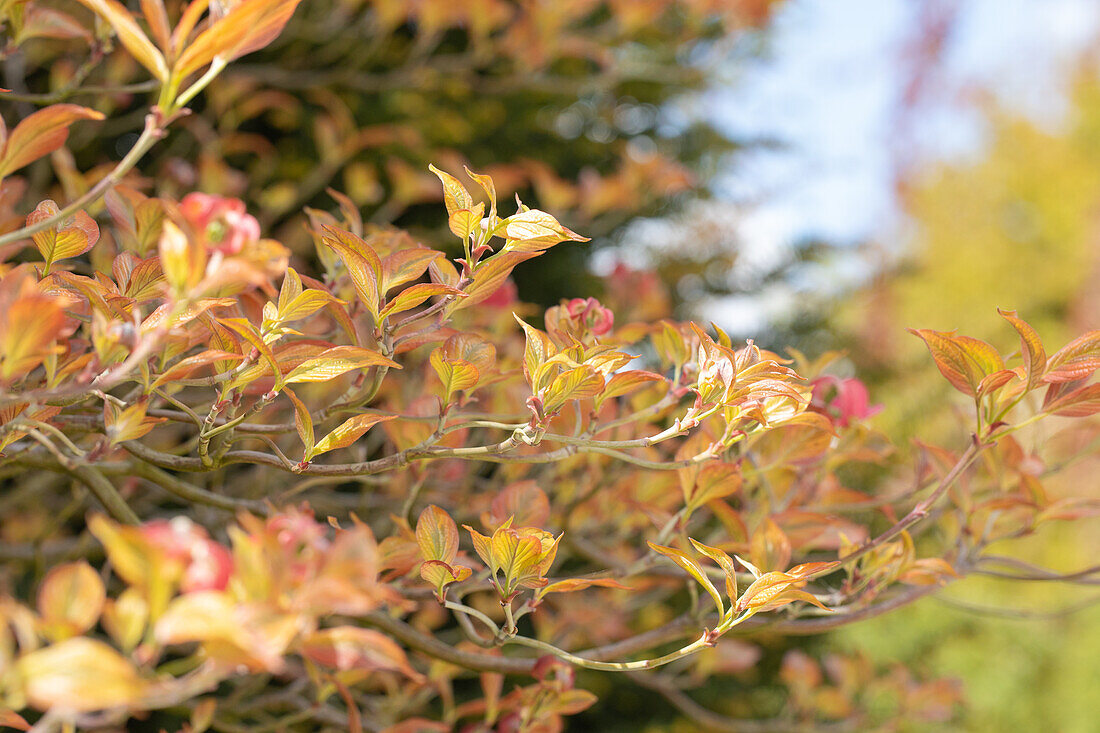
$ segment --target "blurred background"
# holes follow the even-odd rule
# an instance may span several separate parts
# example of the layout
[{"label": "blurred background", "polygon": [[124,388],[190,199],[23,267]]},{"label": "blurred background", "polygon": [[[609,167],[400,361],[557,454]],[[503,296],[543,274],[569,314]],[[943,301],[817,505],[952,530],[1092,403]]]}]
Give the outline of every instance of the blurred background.
[{"label": "blurred background", "polygon": [[[566,297],[596,295],[615,308],[620,323],[675,315],[707,320],[770,348],[796,347],[810,356],[843,349],[840,370],[864,379],[874,401],[889,405],[874,424],[898,440],[959,441],[956,400],[907,326],[960,330],[1011,351],[1016,340],[994,308],[1015,308],[1053,345],[1100,323],[1100,2],[1082,0],[309,0],[274,45],[231,66],[144,165],[166,196],[196,190],[242,197],[270,235],[310,259],[305,209],[334,209],[330,188],[348,195],[369,222],[398,225],[440,248],[447,245],[439,186],[427,163],[456,172],[464,164],[495,177],[502,200],[516,194],[594,240],[587,246],[562,246],[516,274],[519,297],[548,306]],[[817,654],[837,649],[962,682],[968,707],[953,731],[1097,731],[1100,613],[1089,605],[1089,588],[966,580],[912,607],[831,635],[765,649],[765,661],[793,646]],[[50,170],[32,167],[27,185],[69,199],[87,185],[77,172],[114,164],[138,138],[145,101],[139,86],[109,95],[105,125],[93,133],[74,127],[69,152],[55,152],[51,162],[63,190],[49,190]],[[76,31],[42,24],[25,68],[6,62],[1,85],[22,94],[80,86],[125,87],[143,75],[123,54],[111,54],[89,71],[65,56],[70,44],[91,42]],[[571,723],[578,730],[693,730],[641,689],[624,691]],[[1100,550],[1100,534],[1041,534],[1011,552],[1059,570],[1091,566]],[[1048,491],[1100,494],[1094,464],[1066,470]],[[714,689],[711,701],[757,688],[761,673],[751,662]],[[13,228],[10,193],[0,196],[0,229]],[[116,140],[107,155],[92,135]]]}]

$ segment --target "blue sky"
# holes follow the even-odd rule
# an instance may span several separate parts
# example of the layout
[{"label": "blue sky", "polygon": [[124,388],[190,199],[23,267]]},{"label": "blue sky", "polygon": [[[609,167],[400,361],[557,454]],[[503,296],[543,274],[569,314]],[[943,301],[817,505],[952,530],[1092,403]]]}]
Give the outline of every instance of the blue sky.
[{"label": "blue sky", "polygon": [[[821,237],[839,244],[875,239],[897,249],[904,246],[906,228],[892,195],[896,113],[904,80],[899,52],[911,36],[920,3],[933,0],[792,0],[782,7],[767,38],[768,52],[762,60],[735,64],[710,93],[685,101],[687,115],[702,115],[737,139],[767,138],[778,144],[740,155],[729,173],[720,177],[716,193],[725,200],[745,204],[736,236],[748,260],[763,263],[779,259],[792,243],[804,237]],[[959,12],[948,42],[934,102],[911,117],[911,134],[905,144],[919,160],[953,159],[980,154],[984,141],[981,117],[960,101],[968,88],[992,91],[1000,103],[1056,127],[1064,110],[1065,70],[1100,33],[1100,0],[958,0]],[[760,329],[790,301],[790,291],[779,290],[710,304],[711,315],[744,336]],[[838,263],[848,273],[823,273],[823,281],[838,282],[861,276],[858,262]]]},{"label": "blue sky", "polygon": [[[727,197],[762,201],[750,230],[758,227],[760,235],[786,240],[806,234],[842,241],[882,234],[897,223],[891,192],[891,138],[902,81],[898,53],[914,24],[918,0],[790,0],[776,19],[767,58],[740,69],[702,105],[712,121],[735,137],[771,136],[786,147],[775,151],[761,151],[742,158],[718,188]],[[1003,103],[1056,125],[1062,108],[1061,71],[1095,37],[1100,20],[1100,3],[1095,0],[959,0],[960,13],[947,47],[943,96],[948,102],[956,91],[975,85],[992,90]],[[946,104],[921,111],[914,119],[914,141],[923,157],[950,158],[980,152],[983,137],[980,119],[958,106]]]}]

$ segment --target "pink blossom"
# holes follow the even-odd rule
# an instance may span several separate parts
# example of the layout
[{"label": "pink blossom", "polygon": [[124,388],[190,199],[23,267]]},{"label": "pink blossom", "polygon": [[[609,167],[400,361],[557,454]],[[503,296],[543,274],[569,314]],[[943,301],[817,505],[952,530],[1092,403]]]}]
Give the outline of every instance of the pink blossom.
[{"label": "pink blossom", "polygon": [[576,298],[569,301],[566,305],[566,310],[570,318],[580,322],[594,335],[601,336],[611,332],[614,325],[614,315],[611,310],[603,306],[594,298],[581,299]]},{"label": "pink blossom", "polygon": [[211,539],[203,528],[182,517],[171,520],[156,520],[142,525],[142,533],[146,539],[170,559],[182,563],[184,569],[180,587],[183,592],[225,589],[233,569],[233,558],[225,547]]},{"label": "pink blossom", "polygon": [[821,411],[831,416],[837,424],[843,427],[849,426],[853,420],[862,420],[878,414],[884,407],[880,404],[869,404],[869,394],[865,385],[857,378],[840,379],[832,376],[823,376],[813,381],[813,391],[812,404]]},{"label": "pink blossom", "polygon": [[238,253],[247,245],[260,239],[260,229],[258,221],[252,216],[246,213],[242,200],[195,192],[189,194],[181,200],[180,209],[195,235],[201,238],[205,247],[231,256]]}]

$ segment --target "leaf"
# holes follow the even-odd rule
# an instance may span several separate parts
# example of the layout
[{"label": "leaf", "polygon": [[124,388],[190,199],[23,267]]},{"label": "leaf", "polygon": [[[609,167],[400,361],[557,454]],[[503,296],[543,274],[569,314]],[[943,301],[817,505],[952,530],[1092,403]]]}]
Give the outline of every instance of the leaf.
[{"label": "leaf", "polygon": [[982,377],[976,373],[972,363],[963,350],[954,340],[953,334],[924,329],[908,329],[909,332],[920,337],[925,343],[942,375],[958,390],[973,397]]},{"label": "leaf", "polygon": [[461,582],[469,578],[472,572],[470,568],[459,565],[451,565],[439,560],[429,560],[422,563],[419,571],[421,578],[430,584],[435,588],[437,599],[443,603],[446,586],[456,582]]},{"label": "leaf", "polygon": [[[33,241],[45,261],[47,272],[55,261],[78,256],[90,250],[98,240],[100,234],[99,227],[87,213],[79,211],[69,219],[49,228],[32,235]],[[27,218],[27,225],[30,226],[57,216],[61,212],[53,200],[44,200]]]},{"label": "leaf", "polygon": [[168,16],[163,0],[141,0],[140,4],[142,12],[159,47],[166,49],[170,47],[171,41],[170,37],[171,31]]},{"label": "leaf", "polygon": [[752,559],[757,566],[766,570],[771,569],[786,568],[790,562],[791,554],[791,544],[789,538],[771,518],[766,518],[753,534],[750,542]]},{"label": "leaf", "polygon": [[514,315],[515,320],[520,324],[525,334],[524,375],[534,392],[539,392],[539,384],[536,383],[547,360],[556,353],[555,347],[547,334],[531,326],[518,317]]},{"label": "leaf", "polygon": [[561,225],[553,216],[545,212],[534,209],[518,213],[506,219],[501,223],[506,237],[511,241],[506,246],[507,251],[535,251],[547,248],[563,241],[572,241],[585,242],[590,240]]},{"label": "leaf", "polygon": [[727,596],[731,604],[735,604],[738,596],[738,588],[736,576],[736,568],[732,558],[723,550],[703,544],[689,537],[689,541],[695,550],[716,562],[722,569],[726,576],[726,586]]},{"label": "leaf", "polygon": [[456,211],[449,216],[448,225],[452,233],[464,241],[468,241],[472,234],[480,230],[480,225],[484,215],[484,203],[479,202],[472,210],[464,208]]},{"label": "leaf", "polygon": [[611,377],[596,401],[597,410],[607,400],[615,397],[624,396],[655,382],[667,382],[666,378],[662,375],[647,371],[639,370],[632,370],[614,373]]},{"label": "leaf", "polygon": [[749,609],[764,610],[766,606],[778,596],[795,584],[801,582],[797,577],[781,572],[773,571],[764,573],[749,586],[738,600],[735,608],[738,613]]},{"label": "leaf", "polygon": [[396,415],[361,414],[347,420],[329,433],[316,444],[312,450],[308,452],[305,460],[309,461],[322,453],[350,446],[372,427],[381,422],[394,419]]},{"label": "leaf", "polygon": [[377,321],[379,320],[380,280],[382,268],[381,260],[365,241],[348,232],[332,227],[326,226],[321,241],[340,256],[351,279],[356,292],[360,300]]},{"label": "leaf", "polygon": [[688,514],[705,504],[711,501],[729,496],[739,491],[742,484],[742,478],[739,467],[735,464],[723,463],[709,463],[703,466],[699,471],[685,496],[685,500]]},{"label": "leaf", "polygon": [[286,323],[302,319],[312,315],[330,303],[344,303],[328,292],[316,289],[310,289],[301,293],[287,304],[285,308],[279,307],[279,323]]},{"label": "leaf", "polygon": [[286,384],[327,381],[351,371],[374,366],[383,366],[400,369],[400,365],[377,352],[365,348],[350,346],[337,346],[323,352],[316,357],[307,360],[292,370],[285,378]]},{"label": "leaf", "polygon": [[977,392],[977,396],[980,397],[996,392],[1015,378],[1018,374],[1013,370],[1000,370],[987,375],[981,381],[978,386]]},{"label": "leaf", "polygon": [[552,582],[536,591],[536,598],[541,598],[550,593],[560,593],[580,591],[594,586],[626,590],[633,590],[630,586],[625,585],[616,580],[609,578],[571,578]]},{"label": "leaf", "polygon": [[65,710],[73,712],[84,712],[134,706],[140,699],[146,687],[133,664],[103,642],[83,637],[74,637],[24,655],[14,664],[16,673],[23,682],[23,690],[29,704],[39,710]]},{"label": "leaf", "polygon": [[399,293],[387,303],[378,316],[383,319],[391,315],[409,310],[420,305],[429,298],[440,295],[448,295],[458,297],[465,297],[466,295],[463,291],[446,285],[433,283],[420,283],[409,287]]},{"label": "leaf", "polygon": [[1100,382],[1079,388],[1055,399],[1044,407],[1044,411],[1050,414],[1063,417],[1086,417],[1100,412]]},{"label": "leaf", "polygon": [[1053,355],[1047,365],[1047,371],[1042,381],[1055,383],[1073,381],[1087,377],[1100,368],[1100,330],[1094,330],[1086,333],[1072,341]]},{"label": "leaf", "polygon": [[69,104],[55,104],[32,113],[18,123],[4,142],[0,134],[0,179],[59,148],[67,141],[70,125],[79,120],[104,120],[104,115],[97,111],[77,105]]},{"label": "leaf", "polygon": [[304,460],[308,461],[315,445],[315,436],[312,418],[308,409],[292,390],[286,388],[284,392],[293,404],[295,416],[295,427],[304,447]]},{"label": "leaf", "polygon": [[265,47],[279,35],[297,8],[300,0],[240,0],[222,17],[214,22],[183,50],[172,71],[181,79],[210,64],[216,57],[227,62]]},{"label": "leaf", "polygon": [[0,312],[0,379],[5,381],[27,375],[49,355],[55,352],[57,338],[64,333],[65,315],[57,301],[33,287],[25,287],[21,295]]},{"label": "leaf", "polygon": [[473,388],[479,381],[480,375],[476,367],[464,360],[449,360],[444,357],[442,348],[434,349],[429,358],[431,364],[443,385],[444,391],[444,403],[450,403],[453,395],[457,392]]},{"label": "leaf", "polygon": [[278,363],[270,347],[263,339],[250,322],[242,318],[224,318],[217,321],[239,334],[255,348],[268,364],[275,378],[275,390],[281,390],[285,382]]},{"label": "leaf", "polygon": [[466,286],[465,291],[468,297],[452,303],[449,307],[452,311],[462,310],[482,302],[492,296],[505,282],[512,271],[518,264],[538,256],[542,252],[501,252],[479,263],[475,269],[470,283]]},{"label": "leaf", "polygon": [[37,609],[45,625],[47,633],[54,641],[83,634],[96,624],[102,612],[106,597],[105,587],[99,575],[87,562],[82,561],[55,566],[46,576],[39,589],[37,597]]},{"label": "leaf", "polygon": [[115,0],[77,0],[105,20],[115,31],[120,41],[127,51],[159,81],[163,83],[167,82],[170,74],[164,57],[143,32],[129,11],[121,4]]},{"label": "leaf", "polygon": [[421,555],[425,561],[441,561],[448,564],[453,563],[458,551],[459,537],[456,524],[446,511],[435,505],[429,505],[421,513],[418,519],[415,532]]},{"label": "leaf", "polygon": [[123,442],[142,437],[152,430],[155,425],[166,421],[166,417],[146,417],[147,401],[144,399],[131,405],[120,411],[110,402],[105,402],[104,413],[105,431],[111,445],[117,445]]},{"label": "leaf", "polygon": [[490,205],[489,224],[491,228],[496,226],[497,200],[497,196],[494,182],[490,176],[475,173],[468,168],[464,166],[465,173],[480,186],[485,192]]},{"label": "leaf", "polygon": [[427,168],[438,177],[443,185],[444,201],[449,216],[460,210],[470,210],[473,206],[473,199],[461,182],[456,178],[430,164]]},{"label": "leaf", "polygon": [[298,648],[302,656],[327,668],[339,670],[396,671],[420,683],[425,678],[412,668],[404,651],[397,643],[379,631],[351,626],[338,626],[313,632],[303,639]]},{"label": "leaf", "polygon": [[707,592],[715,602],[720,619],[725,615],[725,609],[720,595],[706,574],[696,562],[685,553],[675,548],[657,545],[652,542],[647,541],[648,546],[654,551],[668,558],[691,575]]},{"label": "leaf", "polygon": [[[492,557],[491,538],[481,534],[468,525],[463,525],[470,535],[475,551],[483,562],[491,571],[495,572],[497,568],[494,565]],[[510,526],[510,520],[504,525],[505,526]]]},{"label": "leaf", "polygon": [[544,397],[545,408],[548,413],[552,413],[569,401],[587,399],[597,395],[604,389],[604,380],[602,375],[588,364],[581,367],[563,372],[554,379],[546,390]]},{"label": "leaf", "polygon": [[381,291],[383,295],[393,288],[419,279],[428,269],[430,265],[444,256],[442,252],[421,247],[401,250],[387,256],[381,261]]},{"label": "leaf", "polygon": [[195,370],[212,363],[219,362],[230,365],[242,361],[244,357],[240,354],[218,350],[208,350],[179,361],[159,376],[151,385],[151,390],[159,387],[185,378]]},{"label": "leaf", "polygon": [[1025,370],[1027,385],[1027,389],[1033,389],[1040,384],[1046,370],[1047,363],[1045,350],[1038,335],[1030,325],[1018,317],[1015,311],[998,309],[999,314],[1007,320],[1019,334],[1021,342],[1021,349]]},{"label": "leaf", "polygon": [[481,516],[482,523],[494,529],[502,525],[510,519],[522,526],[542,526],[550,516],[549,498],[533,479],[514,483],[506,487],[494,497],[490,504],[490,512]]}]

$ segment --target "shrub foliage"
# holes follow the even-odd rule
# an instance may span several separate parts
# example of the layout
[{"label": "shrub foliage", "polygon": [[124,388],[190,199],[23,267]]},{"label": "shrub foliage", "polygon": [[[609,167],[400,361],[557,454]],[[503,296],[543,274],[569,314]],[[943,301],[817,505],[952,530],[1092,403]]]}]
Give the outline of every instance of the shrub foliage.
[{"label": "shrub foliage", "polygon": [[[450,228],[463,254],[454,260],[397,229],[365,224],[352,200],[333,191],[333,212],[309,210],[315,257],[298,270],[239,200],[194,191],[176,201],[122,181],[228,63],[273,41],[296,8],[296,0],[191,3],[172,19],[159,0],[142,1],[139,17],[114,0],[80,0],[154,81],[159,99],[126,157],[67,203],[21,201],[18,173],[39,158],[62,151],[70,127],[96,124],[102,114],[70,103],[50,104],[1,130],[0,167],[9,215],[0,274],[0,469],[5,477],[5,539],[0,610],[0,724],[36,730],[108,727],[142,716],[185,730],[238,730],[553,731],[597,702],[574,671],[626,674],[708,728],[760,731],[830,721],[870,726],[890,696],[889,717],[948,719],[959,694],[950,683],[872,669],[859,659],[786,654],[775,678],[788,695],[781,711],[743,704],[712,712],[684,691],[720,674],[744,674],[757,660],[745,639],[814,634],[890,611],[973,572],[1046,581],[1057,574],[989,553],[990,546],[1095,512],[1086,498],[1048,498],[1042,479],[1059,468],[1015,437],[1039,421],[1069,422],[1079,454],[1097,450],[1086,419],[1100,410],[1100,331],[1088,332],[1053,353],[1014,311],[1000,312],[1021,343],[1015,355],[957,334],[917,329],[939,371],[971,404],[964,442],[899,452],[867,423],[877,411],[861,382],[828,373],[834,354],[813,360],[734,343],[718,328],[660,318],[624,323],[595,298],[565,300],[541,314],[516,300],[509,276],[551,248],[587,241],[546,211],[500,202],[491,176],[436,169]],[[8,28],[59,27],[94,32],[53,7],[0,2]]]}]

